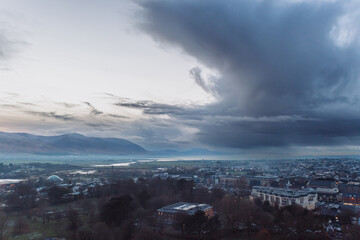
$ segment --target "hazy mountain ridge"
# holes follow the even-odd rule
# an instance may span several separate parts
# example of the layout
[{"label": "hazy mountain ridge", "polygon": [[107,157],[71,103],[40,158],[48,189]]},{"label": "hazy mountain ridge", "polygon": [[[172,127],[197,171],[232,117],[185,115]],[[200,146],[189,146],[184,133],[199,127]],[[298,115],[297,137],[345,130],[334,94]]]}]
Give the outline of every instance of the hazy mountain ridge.
[{"label": "hazy mountain ridge", "polygon": [[171,149],[160,151],[149,151],[139,145],[125,139],[119,138],[111,138],[89,137],[77,133],[54,136],[43,136],[24,133],[14,133],[0,132],[0,153],[19,153],[42,154],[139,154],[161,156],[200,156],[221,155],[221,153],[202,148],[196,148],[184,151],[171,150]]},{"label": "hazy mountain ridge", "polygon": [[79,154],[143,154],[148,152],[141,146],[124,139],[118,138],[107,138],[89,137],[79,134],[67,134],[56,136],[42,136],[23,133],[12,133],[0,132],[0,152],[9,153],[56,153]]},{"label": "hazy mountain ridge", "polygon": [[222,155],[223,153],[215,151],[213,151],[203,148],[195,148],[188,150],[184,151],[180,151],[174,150],[169,149],[157,152],[155,152],[155,154],[171,156],[209,156],[218,155]]}]

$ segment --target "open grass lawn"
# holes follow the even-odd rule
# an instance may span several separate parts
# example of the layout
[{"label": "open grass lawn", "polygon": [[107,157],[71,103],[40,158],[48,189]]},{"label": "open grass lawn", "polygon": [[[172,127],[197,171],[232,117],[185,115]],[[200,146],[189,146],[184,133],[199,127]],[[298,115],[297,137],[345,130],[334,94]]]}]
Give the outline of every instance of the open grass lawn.
[{"label": "open grass lawn", "polygon": [[13,221],[10,221],[10,225],[8,233],[9,239],[10,240],[41,240],[47,237],[66,237],[66,229],[65,229],[68,224],[67,220],[63,219],[59,220],[60,221],[55,220],[51,221],[48,223],[43,224],[42,221],[35,221],[35,222],[31,220],[27,221],[29,227],[27,233],[22,234],[13,236],[12,233],[12,229]]}]

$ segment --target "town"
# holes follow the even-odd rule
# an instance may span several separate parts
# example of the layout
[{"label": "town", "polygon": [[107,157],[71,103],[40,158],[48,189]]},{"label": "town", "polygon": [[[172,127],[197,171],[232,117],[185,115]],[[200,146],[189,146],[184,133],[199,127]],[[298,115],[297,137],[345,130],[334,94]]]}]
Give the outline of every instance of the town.
[{"label": "town", "polygon": [[0,7],[0,240],[360,240],[360,0],[355,0],[122,0],[31,0],[2,0]]},{"label": "town", "polygon": [[130,164],[86,165],[55,163],[34,163],[0,164],[1,191],[0,239],[199,239],[360,239],[360,161],[355,158],[315,158],[313,159],[226,161],[203,160],[193,161],[134,161]]}]

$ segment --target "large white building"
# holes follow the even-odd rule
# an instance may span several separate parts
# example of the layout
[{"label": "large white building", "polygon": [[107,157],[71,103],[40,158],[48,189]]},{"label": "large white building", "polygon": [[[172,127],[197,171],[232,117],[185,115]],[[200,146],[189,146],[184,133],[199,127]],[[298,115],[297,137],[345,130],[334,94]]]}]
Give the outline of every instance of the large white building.
[{"label": "large white building", "polygon": [[285,188],[264,187],[262,186],[254,186],[251,193],[251,199],[259,198],[262,202],[269,201],[270,205],[274,206],[277,205],[280,207],[283,207],[295,204],[300,205],[305,208],[311,210],[315,208],[315,204],[317,201],[317,192],[313,189],[305,189],[297,190]]}]

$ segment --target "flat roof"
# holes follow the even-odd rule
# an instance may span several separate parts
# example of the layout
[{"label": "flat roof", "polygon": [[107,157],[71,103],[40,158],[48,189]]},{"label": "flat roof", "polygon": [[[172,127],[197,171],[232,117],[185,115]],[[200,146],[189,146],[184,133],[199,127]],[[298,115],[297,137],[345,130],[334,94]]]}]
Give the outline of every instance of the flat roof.
[{"label": "flat roof", "polygon": [[310,194],[314,194],[315,193],[314,189],[305,189],[299,190],[283,188],[267,187],[258,186],[254,186],[253,189],[255,189],[261,193],[262,193],[279,196],[290,197],[297,197],[306,196]]},{"label": "flat roof", "polygon": [[211,208],[211,206],[207,204],[192,203],[184,202],[178,202],[158,209],[158,211],[166,212],[179,213],[193,214],[198,211],[200,210],[203,211],[209,208]]}]

